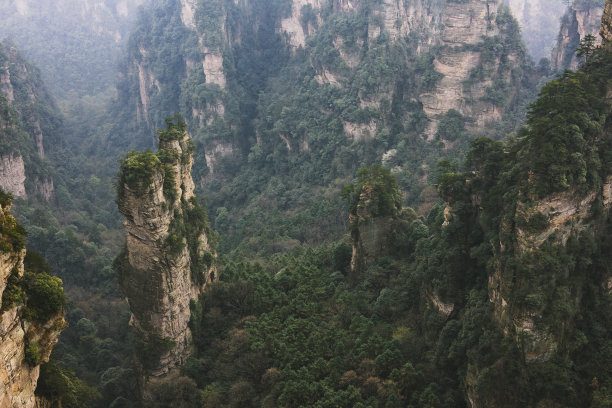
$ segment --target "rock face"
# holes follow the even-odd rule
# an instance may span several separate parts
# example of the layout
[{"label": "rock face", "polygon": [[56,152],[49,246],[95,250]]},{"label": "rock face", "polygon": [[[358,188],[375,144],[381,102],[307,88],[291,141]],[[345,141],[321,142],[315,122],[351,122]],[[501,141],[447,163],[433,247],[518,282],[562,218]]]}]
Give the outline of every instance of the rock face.
[{"label": "rock face", "polygon": [[[490,40],[498,36],[509,36],[504,30],[513,31],[508,26],[514,22],[502,23],[499,17],[509,11],[498,1],[472,1],[465,3],[447,3],[443,13],[439,43],[443,47],[434,62],[435,70],[442,75],[435,89],[420,96],[424,111],[432,122],[426,131],[429,138],[433,137],[436,133],[440,117],[452,109],[474,120],[476,129],[484,129],[487,124],[500,120],[507,101],[494,102],[486,96],[495,82],[510,83],[510,72],[521,64],[522,56],[515,50],[500,58],[507,60],[509,70],[505,72],[498,71],[500,60],[485,61],[483,46],[479,47],[485,38]],[[479,67],[491,73],[477,81],[470,81]],[[507,102],[515,98],[510,91]]]},{"label": "rock face", "polygon": [[566,6],[562,0],[541,0],[537,1],[523,0],[508,0],[507,2],[513,14],[519,22],[521,26],[523,37],[530,54],[536,62],[543,58],[550,58],[550,54],[559,33],[559,21],[565,12]]},{"label": "rock face", "polygon": [[607,0],[602,18],[600,33],[604,41],[608,43],[612,42],[612,0]]},{"label": "rock face", "polygon": [[561,71],[567,69],[575,70],[578,66],[580,62],[576,55],[575,51],[578,47],[582,39],[587,35],[594,35],[599,40],[598,32],[601,26],[603,10],[603,1],[601,6],[579,5],[572,5],[563,17],[557,42],[552,52],[551,61],[552,67],[557,71]]},{"label": "rock face", "polygon": [[[34,408],[36,403],[35,391],[40,371],[40,364],[46,362],[61,332],[66,325],[62,312],[45,321],[29,321],[24,316],[26,308],[23,304],[12,304],[5,298],[0,311],[0,407],[13,407]],[[9,279],[20,279],[24,274],[24,259],[26,250],[14,244],[11,249],[5,247],[8,241],[6,236],[0,236],[4,248],[0,253],[0,301],[5,293]],[[9,225],[17,225],[14,219],[10,214],[10,204],[5,201],[0,204],[0,222],[5,228]],[[28,356],[27,347],[36,347],[38,354],[35,362]]]},{"label": "rock face", "polygon": [[[157,156],[150,153],[128,155],[123,163],[121,176],[122,190],[119,196],[119,209],[126,218],[124,225],[127,234],[125,252],[120,258],[120,282],[122,290],[127,298],[132,314],[131,323],[138,336],[153,354],[147,357],[149,361],[140,361],[153,376],[163,375],[173,368],[183,364],[191,352],[191,333],[188,327],[190,315],[190,302],[195,301],[209,283],[216,279],[213,263],[214,249],[205,214],[196,201],[193,193],[194,185],[190,172],[193,162],[193,145],[186,132],[184,122],[177,125],[170,123],[167,132],[160,132],[159,150]],[[131,173],[142,169],[142,165],[146,166],[147,175]]]},{"label": "rock face", "polygon": [[[44,161],[47,151],[53,145],[58,143],[57,133],[60,114],[58,109],[43,85],[38,70],[27,63],[11,43],[0,43],[0,104],[2,108],[0,115],[0,187],[17,197],[38,196],[47,201],[51,201],[54,196],[54,186],[52,178],[47,175],[40,175],[48,172],[48,164]],[[26,178],[30,183],[25,184]]]},{"label": "rock face", "polygon": [[[593,224],[591,214],[595,205],[602,205],[608,213],[612,207],[612,176],[609,176],[600,192],[591,192],[584,196],[574,191],[569,191],[553,194],[526,207],[521,202],[517,204],[515,219],[530,220],[540,218],[542,227],[537,228],[519,225],[515,227],[513,233],[515,244],[506,243],[502,246],[501,255],[512,246],[516,259],[524,258],[537,253],[545,243],[567,247],[569,237],[577,237],[584,231],[597,231],[597,225]],[[494,315],[507,333],[514,333],[521,342],[526,362],[546,360],[554,353],[560,340],[558,332],[555,336],[555,328],[541,323],[537,311],[520,311],[510,300],[517,284],[513,279],[515,272],[511,268],[505,268],[501,262],[497,262],[498,266],[489,278],[489,297],[494,306]],[[556,293],[558,300],[572,301],[573,294],[569,291]],[[512,230],[509,220],[502,228]]]},{"label": "rock face", "polygon": [[410,215],[402,210],[401,203],[401,194],[394,178],[390,171],[379,165],[361,170],[358,175],[358,183],[345,187],[344,196],[349,202],[350,211],[349,218],[352,246],[351,273],[350,277],[354,284],[359,278],[359,274],[364,271],[373,260],[392,253],[396,244],[395,239],[397,230],[403,227]]},{"label": "rock face", "polygon": [[0,156],[0,188],[16,197],[26,198],[27,196],[24,183],[26,179],[24,163],[21,155],[13,153],[6,156]]},{"label": "rock face", "polygon": [[[316,72],[315,79],[320,83],[342,87],[353,81],[351,76],[370,65],[366,51],[380,38],[389,38],[391,42],[410,47],[407,58],[419,55],[426,59],[428,53],[435,54],[432,73],[440,78],[435,86],[427,86],[409,98],[412,103],[420,104],[430,123],[425,133],[430,140],[435,136],[439,122],[448,111],[454,110],[472,119],[470,126],[478,131],[485,131],[489,123],[499,120],[510,105],[516,100],[520,86],[519,72],[526,59],[520,45],[520,34],[503,0],[474,0],[458,2],[435,2],[428,0],[385,0],[371,5],[361,0],[324,2],[320,0],[294,0],[278,13],[277,20],[265,23],[274,25],[276,32],[296,56],[300,47],[308,55]],[[176,9],[165,12],[175,12],[191,37],[189,41],[198,45],[184,55],[180,71],[187,83],[198,82],[197,93],[207,96],[194,98],[187,96],[185,115],[193,136],[216,120],[224,121],[227,110],[237,110],[228,106],[228,86],[237,86],[228,82],[228,67],[233,70],[237,56],[232,55],[232,49],[244,42],[243,36],[255,36],[264,17],[257,14],[261,8],[252,1],[228,2],[212,1],[204,3],[191,0],[179,0]],[[139,93],[130,97],[136,104],[137,120],[152,129],[150,106],[159,104],[153,101],[169,86],[162,80],[157,82],[155,71],[148,62],[156,59],[155,52],[143,40],[138,52],[130,58],[127,77],[132,77],[132,83],[139,83]],[[333,33],[332,44],[344,63],[339,67],[320,64],[307,40],[313,38],[337,16],[344,18],[351,15],[365,17],[367,24],[365,35],[346,45],[340,33]],[[353,140],[374,137],[379,123],[345,122],[345,133]],[[394,92],[395,85],[390,82],[379,87],[375,95],[360,96],[362,106],[377,107]],[[512,36],[519,38],[514,45],[511,41],[497,48],[505,51],[489,60],[491,42],[503,41]],[[215,148],[207,141],[203,143],[206,150]],[[225,123],[230,128],[236,125]]]},{"label": "rock face", "polygon": [[31,137],[39,157],[44,158],[45,154],[45,144],[43,132],[41,128],[40,116],[38,112],[40,108],[39,103],[48,97],[44,89],[39,88],[40,83],[36,79],[39,74],[36,69],[28,65],[20,55],[15,47],[3,44],[0,48],[0,53],[4,54],[0,59],[2,62],[0,70],[4,72],[0,80],[0,89],[10,103],[14,105],[21,114],[21,119]]},{"label": "rock face", "polygon": [[355,212],[350,214],[349,219],[352,231],[352,241],[353,243],[351,265],[351,271],[355,274],[365,269],[370,262],[379,257],[387,255],[389,253],[391,241],[391,233],[394,222],[394,216],[378,216],[374,215],[374,189],[370,186],[365,186],[360,195],[359,203]]}]

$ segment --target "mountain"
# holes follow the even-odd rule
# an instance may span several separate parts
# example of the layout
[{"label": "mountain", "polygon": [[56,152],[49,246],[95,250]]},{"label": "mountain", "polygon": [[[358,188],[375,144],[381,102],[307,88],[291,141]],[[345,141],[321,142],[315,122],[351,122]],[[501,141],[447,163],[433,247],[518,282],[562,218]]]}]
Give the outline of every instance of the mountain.
[{"label": "mountain", "polygon": [[[68,130],[47,136],[42,121],[44,160],[38,152],[36,134],[27,132],[31,109],[4,96],[3,139],[20,141],[10,157],[21,155],[26,178],[31,156],[47,164],[54,181],[55,199],[36,200],[24,182],[28,200],[18,198],[16,212],[28,232],[28,248],[42,253],[51,267],[28,251],[23,278],[11,271],[3,298],[27,318],[28,298],[18,289],[39,288],[31,282],[57,282],[50,270],[62,278],[68,301],[64,307],[68,323],[48,363],[42,365],[36,393],[57,406],[312,407],[597,407],[609,405],[612,377],[610,356],[611,170],[609,3],[602,16],[603,48],[583,41],[578,69],[560,74],[535,94],[541,80],[551,74],[545,64],[534,67],[522,42],[518,24],[502,1],[458,0],[451,1],[317,0],[232,1],[158,0],[141,11],[121,63],[117,97],[107,114],[64,115]],[[0,241],[23,245],[23,231],[6,215]],[[9,64],[10,78],[2,74],[3,94],[15,93],[20,71]],[[11,345],[11,355],[26,354],[28,345]],[[25,94],[43,95],[29,78]],[[119,228],[116,206],[125,217],[125,236]],[[120,168],[111,192],[111,173]],[[207,202],[195,199],[203,191]]]},{"label": "mountain", "polygon": [[44,79],[56,98],[65,103],[70,99],[103,94],[113,87],[116,76],[116,62],[129,31],[130,23],[136,18],[138,6],[145,4],[145,0],[89,0],[85,1],[65,0],[2,0],[0,4],[0,12],[3,16],[4,23],[0,29],[0,38],[11,38],[28,59],[36,65],[45,67]]},{"label": "mountain", "polygon": [[51,201],[54,197],[54,184],[49,164],[45,159],[49,151],[57,150],[62,141],[59,136],[62,123],[59,110],[42,82],[40,71],[25,60],[13,44],[5,42],[0,44],[0,62],[2,73],[0,80],[0,102],[2,106],[2,126],[0,141],[2,153],[0,169],[0,186],[17,197],[38,196],[44,200]]},{"label": "mountain", "polygon": [[190,328],[191,305],[218,276],[214,265],[215,251],[215,238],[209,226],[206,212],[199,205],[193,192],[194,184],[191,175],[194,146],[186,131],[186,124],[179,118],[177,123],[167,121],[167,129],[159,132],[160,144],[157,154],[133,152],[128,154],[122,162],[119,179],[118,200],[119,209],[126,218],[124,225],[127,233],[125,251],[115,261],[121,287],[128,301],[132,313],[131,324],[135,329],[141,349],[140,360],[146,375],[158,377],[183,366],[193,347]]},{"label": "mountain", "polygon": [[184,373],[194,381],[178,377],[157,389],[158,402],[169,388],[175,401],[190,405],[187,390],[201,389],[205,406],[319,406],[540,407],[544,406],[597,407],[607,404],[611,394],[610,327],[612,261],[610,247],[612,196],[610,103],[608,97],[612,53],[607,48],[591,49],[580,71],[568,72],[544,86],[538,99],[530,106],[525,128],[503,142],[487,138],[474,139],[461,167],[444,160],[439,166],[438,191],[444,201],[423,218],[401,204],[401,190],[391,171],[379,165],[361,169],[355,182],[345,187],[351,238],[315,248],[303,247],[251,264],[237,257],[224,265],[219,281],[201,297],[202,310],[193,320],[196,353],[185,365]]},{"label": "mountain", "polygon": [[561,21],[561,26],[557,42],[552,52],[551,64],[554,70],[559,72],[568,69],[576,70],[581,60],[576,56],[576,50],[579,46],[582,39],[589,35],[595,36],[597,41],[599,41],[598,35],[601,24],[604,5],[605,1],[592,1],[574,1],[566,12]]},{"label": "mountain", "polygon": [[[501,136],[517,127],[524,114],[524,106],[540,75],[529,64],[517,23],[502,2],[374,2],[370,1],[302,2],[285,0],[261,4],[253,2],[157,1],[142,17],[128,45],[128,55],[123,64],[115,115],[130,128],[113,131],[106,145],[124,150],[154,146],[153,130],[163,126],[163,119],[180,111],[197,146],[193,178],[209,198],[213,224],[226,238],[219,247],[223,251],[240,246],[242,250],[261,252],[278,251],[304,242],[317,243],[342,233],[347,221],[337,209],[341,204],[339,192],[361,166],[383,162],[397,173],[405,190],[407,202],[426,211],[433,204],[430,171],[440,157],[456,157],[474,134]],[[310,197],[325,193],[331,205],[321,205]],[[270,207],[274,216],[260,214],[261,203]],[[242,221],[228,224],[226,213],[235,214]],[[273,231],[265,225],[279,224]]]},{"label": "mountain", "polygon": [[521,31],[527,48],[535,61],[539,61],[543,58],[550,59],[552,49],[556,42],[560,28],[560,21],[567,9],[567,2],[562,0],[542,0],[538,1],[518,0],[509,0],[507,3],[521,27]]},{"label": "mountain", "polygon": [[2,306],[0,310],[0,367],[0,405],[5,406],[18,406],[32,408],[39,403],[35,393],[40,372],[40,365],[47,362],[61,332],[67,326],[64,317],[64,297],[61,280],[48,274],[48,267],[41,258],[26,252],[25,245],[26,232],[16,221],[10,213],[11,197],[0,190],[0,250],[0,298]]}]

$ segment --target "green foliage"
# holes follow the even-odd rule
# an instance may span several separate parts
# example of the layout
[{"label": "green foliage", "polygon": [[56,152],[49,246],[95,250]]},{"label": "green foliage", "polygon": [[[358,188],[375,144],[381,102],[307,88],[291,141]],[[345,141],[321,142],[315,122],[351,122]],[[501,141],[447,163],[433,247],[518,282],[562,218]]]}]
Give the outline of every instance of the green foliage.
[{"label": "green foliage", "polygon": [[180,114],[175,114],[173,118],[167,118],[165,121],[166,125],[166,129],[157,131],[160,143],[164,144],[166,142],[174,141],[178,141],[182,140],[185,136],[186,130],[186,124],[183,120]]},{"label": "green foliage", "polygon": [[606,171],[602,166],[607,145],[597,143],[602,137],[609,108],[604,99],[605,85],[605,76],[610,74],[608,64],[611,52],[600,50],[590,58],[598,61],[597,69],[587,65],[584,71],[565,72],[556,80],[550,82],[543,88],[537,101],[531,105],[528,118],[529,134],[524,140],[521,159],[528,163],[534,175],[534,179],[530,188],[537,196],[541,197],[551,192],[562,191],[572,187],[585,191],[600,185],[602,173]]},{"label": "green foliage", "polygon": [[[203,206],[198,203],[194,196],[189,203],[182,204],[185,229],[185,234],[190,255],[192,279],[196,282],[204,283],[206,277],[205,274],[212,265],[214,261],[214,257],[213,253],[216,253],[217,243],[217,235],[210,226],[208,216]],[[199,253],[199,247],[201,243],[201,236],[205,234],[210,249],[205,251],[201,256]]]},{"label": "green foliage", "polygon": [[371,217],[392,215],[396,215],[401,210],[402,202],[401,194],[395,178],[389,170],[379,165],[376,165],[371,167],[360,169],[357,175],[357,182],[353,184],[345,186],[342,193],[344,199],[348,201],[350,214],[357,214],[358,208],[362,207],[369,211]]},{"label": "green foliage", "polygon": [[61,279],[57,277],[44,273],[38,273],[26,270],[23,279],[23,285],[27,294],[26,311],[26,318],[35,321],[46,321],[55,316],[63,311],[65,303],[65,298]]},{"label": "green foliage", "polygon": [[183,219],[180,213],[175,209],[174,215],[170,223],[168,231],[168,235],[165,240],[164,247],[168,254],[172,256],[176,256],[182,252],[185,246],[185,224]]},{"label": "green foliage", "polygon": [[121,198],[123,189],[122,187],[125,183],[132,188],[137,189],[148,186],[153,180],[153,176],[161,170],[161,163],[158,157],[150,151],[143,152],[131,151],[120,161],[119,184],[119,195]]},{"label": "green foliage", "polygon": [[213,0],[211,1],[199,1],[196,9],[195,16],[197,20],[197,26],[198,30],[203,36],[204,44],[211,49],[218,49],[222,47],[222,45],[224,35],[223,30],[224,2],[221,0]]},{"label": "green foliage", "polygon": [[[176,175],[173,167],[165,164],[161,166],[164,174],[163,188],[162,188],[164,196],[168,198],[171,203],[175,202],[178,197],[178,191],[176,187]],[[158,156],[159,158],[159,151]]]},{"label": "green foliage", "polygon": [[9,207],[12,203],[13,196],[9,193],[7,193],[0,189],[0,206],[4,208],[5,208]]},{"label": "green foliage", "polygon": [[8,211],[7,209],[11,204],[12,196],[0,190],[0,200],[2,200],[2,211],[0,214],[0,251],[7,253],[12,252],[16,254],[20,252],[25,247],[27,232],[15,219]]},{"label": "green foliage", "polygon": [[549,217],[539,212],[532,215],[529,219],[519,218],[517,221],[517,225],[527,231],[532,233],[539,232],[545,229],[549,224]]},{"label": "green foliage", "polygon": [[464,136],[466,130],[465,126],[468,119],[456,110],[452,109],[445,113],[439,124],[436,136],[437,138],[449,141],[454,141]]},{"label": "green foliage", "polygon": [[81,380],[76,377],[74,372],[66,369],[52,355],[50,361],[41,365],[39,377],[36,390],[36,395],[44,397],[51,401],[61,401],[62,407],[71,408],[88,408],[92,406],[95,399],[99,398],[100,394],[95,388],[85,385]]},{"label": "green foliage", "polygon": [[151,386],[150,390],[151,396],[150,400],[146,401],[147,406],[154,408],[176,407],[187,408],[202,408],[202,396],[203,392],[197,389],[195,382],[190,378],[182,376],[180,377],[166,380]]},{"label": "green foliage", "polygon": [[579,58],[584,58],[585,61],[588,62],[588,59],[595,53],[596,49],[596,40],[595,36],[591,34],[586,34],[580,41],[579,46],[576,51],[576,56]]},{"label": "green foliage", "polygon": [[[206,404],[220,403],[235,406],[258,406],[266,401],[275,400],[289,406],[339,406],[343,407],[383,405],[391,401],[409,401],[411,396],[417,398],[422,390],[421,385],[400,390],[395,372],[407,358],[406,348],[393,338],[393,329],[385,318],[370,315],[371,307],[380,302],[375,289],[369,291],[362,288],[351,291],[344,281],[342,274],[330,268],[342,244],[327,247],[300,249],[291,254],[276,257],[266,266],[232,262],[225,266],[221,282],[212,286],[192,315],[191,325],[199,354],[187,363],[185,370],[205,392]],[[397,308],[388,317],[398,314]]]},{"label": "green foliage", "polygon": [[149,371],[159,367],[161,357],[166,354],[174,348],[176,344],[169,338],[163,338],[152,336],[145,339],[145,338],[138,337],[135,341],[135,350],[138,360],[143,366],[144,370]]},{"label": "green foliage", "polygon": [[0,311],[5,311],[9,309],[15,305],[25,304],[26,299],[26,295],[23,288],[21,284],[21,280],[19,276],[19,270],[15,267],[11,272],[7,279],[6,286],[2,295],[2,305]]},{"label": "green foliage", "polygon": [[40,362],[41,355],[39,350],[40,346],[38,342],[32,342],[25,345],[25,362],[31,366],[37,366]]}]

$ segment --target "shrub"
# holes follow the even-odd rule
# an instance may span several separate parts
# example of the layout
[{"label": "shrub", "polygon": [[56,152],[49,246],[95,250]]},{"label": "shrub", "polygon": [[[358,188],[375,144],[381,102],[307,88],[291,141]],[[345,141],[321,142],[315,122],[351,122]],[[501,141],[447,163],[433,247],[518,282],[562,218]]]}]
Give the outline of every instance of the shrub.
[{"label": "shrub", "polygon": [[25,293],[22,288],[17,268],[15,267],[12,271],[7,280],[7,283],[4,291],[2,295],[2,306],[0,309],[1,312],[7,310],[15,304],[23,304],[25,301]]},{"label": "shrub", "polygon": [[[19,225],[13,216],[5,213],[6,214],[0,215],[0,251],[2,252],[19,251],[25,247],[27,232],[21,225]],[[0,204],[5,208],[9,206],[11,202],[11,195],[5,193],[0,190]]]},{"label": "shrub", "polygon": [[25,360],[29,365],[34,366],[38,365],[40,361],[41,356],[40,352],[40,348],[38,342],[34,342],[27,344],[27,345],[25,349]]},{"label": "shrub", "polygon": [[61,279],[46,273],[35,273],[26,269],[23,279],[23,284],[26,290],[27,298],[26,319],[33,320],[44,321],[49,319],[63,310],[65,302],[65,298]]},{"label": "shrub", "polygon": [[119,189],[125,184],[133,188],[151,183],[154,175],[161,170],[161,163],[158,157],[150,151],[143,152],[131,151],[121,160],[119,179],[120,180]]}]

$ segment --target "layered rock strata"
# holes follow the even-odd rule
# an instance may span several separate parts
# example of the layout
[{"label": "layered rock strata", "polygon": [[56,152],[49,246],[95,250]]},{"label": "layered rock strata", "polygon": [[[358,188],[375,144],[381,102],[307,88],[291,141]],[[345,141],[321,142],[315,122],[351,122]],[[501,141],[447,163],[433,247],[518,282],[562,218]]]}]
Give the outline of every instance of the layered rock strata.
[{"label": "layered rock strata", "polygon": [[[6,289],[10,278],[20,280],[24,274],[24,259],[26,250],[19,245],[11,245],[9,237],[3,233],[0,237],[0,244],[2,248],[0,255],[0,302],[3,306],[0,310],[0,407],[34,408],[37,403],[35,392],[40,372],[40,364],[48,361],[51,352],[66,324],[61,312],[44,321],[31,321],[25,318],[26,306],[19,302],[11,303],[7,298]],[[10,213],[10,204],[0,202],[0,222],[3,226],[3,232],[8,227],[18,225]],[[35,354],[35,360],[31,354]]]},{"label": "layered rock strata", "polygon": [[[120,258],[120,284],[130,306],[132,314],[131,323],[141,341],[147,345],[149,350],[154,349],[149,361],[141,361],[154,377],[163,375],[173,368],[182,365],[190,354],[192,341],[188,324],[190,317],[190,302],[195,301],[209,283],[216,278],[213,263],[214,251],[203,211],[195,200],[191,169],[193,162],[193,145],[182,123],[178,125],[169,124],[168,132],[160,132],[159,150],[156,156],[151,153],[138,153],[127,156],[122,166],[119,209],[126,218],[124,225],[127,234],[125,254]],[[147,175],[129,173],[137,172],[144,161]]]}]

